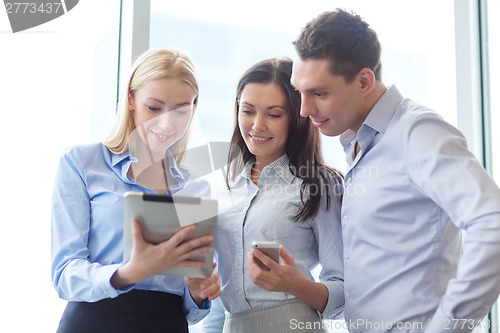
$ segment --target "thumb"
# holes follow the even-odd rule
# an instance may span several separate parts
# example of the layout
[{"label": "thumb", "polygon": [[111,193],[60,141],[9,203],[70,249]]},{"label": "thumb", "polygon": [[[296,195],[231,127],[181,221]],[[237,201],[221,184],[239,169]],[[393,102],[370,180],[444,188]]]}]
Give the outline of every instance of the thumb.
[{"label": "thumb", "polygon": [[283,261],[287,263],[294,263],[294,259],[292,255],[288,254],[284,249],[282,245],[280,245],[280,255]]},{"label": "thumb", "polygon": [[143,245],[145,242],[142,231],[142,228],[138,220],[134,220],[132,223],[133,241],[133,245],[134,247]]}]

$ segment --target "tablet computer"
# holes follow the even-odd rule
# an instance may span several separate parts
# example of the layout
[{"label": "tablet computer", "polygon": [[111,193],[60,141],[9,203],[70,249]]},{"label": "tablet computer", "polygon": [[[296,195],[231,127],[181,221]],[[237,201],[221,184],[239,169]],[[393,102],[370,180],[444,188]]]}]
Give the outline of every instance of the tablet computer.
[{"label": "tablet computer", "polygon": [[[144,239],[150,243],[157,244],[168,239],[182,227],[193,223],[197,223],[197,228],[186,237],[186,241],[199,236],[210,234],[214,237],[212,247],[215,241],[217,218],[217,203],[215,199],[206,198],[162,195],[147,194],[140,192],[126,192],[124,198],[124,231],[123,235],[124,247],[124,259],[129,260],[132,247],[132,220],[137,219],[141,225]],[[191,259],[205,261],[207,267],[180,267],[169,269],[160,274],[203,278],[211,275],[213,268],[213,250],[194,257]]]}]

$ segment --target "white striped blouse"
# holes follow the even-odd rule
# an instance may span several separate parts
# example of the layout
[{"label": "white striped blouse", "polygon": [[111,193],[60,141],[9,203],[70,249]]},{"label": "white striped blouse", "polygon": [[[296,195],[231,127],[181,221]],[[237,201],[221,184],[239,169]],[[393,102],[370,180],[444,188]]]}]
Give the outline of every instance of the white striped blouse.
[{"label": "white striped blouse", "polygon": [[[322,199],[321,206],[317,214],[313,219],[296,222],[293,218],[303,207],[300,196],[301,179],[293,175],[289,168],[288,155],[284,155],[264,168],[257,185],[251,182],[251,163],[247,164],[241,174],[234,180],[231,190],[214,188],[213,193],[219,201],[222,211],[219,215],[215,250],[222,287],[221,301],[227,312],[234,313],[270,305],[294,298],[294,296],[279,292],[268,292],[255,285],[250,279],[248,271],[247,253],[251,251],[252,241],[276,241],[282,245],[286,251],[294,257],[297,267],[302,274],[312,280],[311,270],[320,263],[322,268],[319,277],[321,282],[328,288],[329,296],[327,305],[322,315],[323,318],[336,318],[342,313],[344,304],[342,242],[340,216],[340,202],[335,184],[331,185],[330,210],[326,211],[326,195]],[[214,319],[223,317],[212,314],[210,318]]]}]

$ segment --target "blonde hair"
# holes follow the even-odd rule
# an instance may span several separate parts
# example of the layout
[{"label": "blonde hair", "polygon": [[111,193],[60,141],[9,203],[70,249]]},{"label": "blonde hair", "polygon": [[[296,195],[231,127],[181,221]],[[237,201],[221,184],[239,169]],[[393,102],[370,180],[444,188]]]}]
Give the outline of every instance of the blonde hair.
[{"label": "blonde hair", "polygon": [[[133,114],[129,108],[129,97],[134,96],[134,93],[148,83],[157,79],[170,78],[180,79],[189,85],[193,90],[195,94],[194,105],[194,111],[197,105],[199,90],[193,63],[189,56],[182,51],[173,47],[164,48],[150,49],[138,57],[133,66],[127,83],[122,89],[117,107],[117,118],[109,136],[102,142],[113,154],[122,154],[128,150],[128,140],[131,133],[135,130],[136,126],[134,120]],[[179,164],[184,158],[184,153],[187,146],[190,132],[190,125],[184,136],[175,143],[170,149],[175,152],[176,160]]]}]

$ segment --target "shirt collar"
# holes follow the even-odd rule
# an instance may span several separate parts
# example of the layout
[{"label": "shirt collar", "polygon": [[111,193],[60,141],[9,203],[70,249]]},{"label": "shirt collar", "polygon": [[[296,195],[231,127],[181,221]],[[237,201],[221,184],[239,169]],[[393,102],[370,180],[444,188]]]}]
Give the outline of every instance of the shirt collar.
[{"label": "shirt collar", "polygon": [[[363,127],[369,127],[377,132],[384,133],[396,110],[403,98],[403,97],[395,85],[391,85],[374,106],[363,123],[360,129]],[[340,135],[340,141],[345,150],[348,148],[356,137],[356,133],[349,129]]]},{"label": "shirt collar", "polygon": [[175,158],[172,153],[168,149],[166,152],[166,161],[169,168],[170,173],[179,183],[187,181],[190,178],[191,174],[189,170],[185,167],[181,165],[177,164]]},{"label": "shirt collar", "polygon": [[279,176],[289,184],[290,184],[295,177],[290,170],[290,162],[288,157],[287,154],[285,154],[266,167],[269,167],[275,170]]},{"label": "shirt collar", "polygon": [[136,161],[137,159],[131,156],[128,150],[127,151],[121,154],[117,154],[111,153],[111,163],[113,167],[114,167],[126,159],[131,159],[132,161]]},{"label": "shirt collar", "polygon": [[368,115],[363,124],[368,126],[381,133],[384,133],[388,125],[392,118],[394,113],[401,102],[403,97],[397,88],[392,84],[387,90],[381,97],[374,106]]},{"label": "shirt collar", "polygon": [[[290,162],[286,153],[273,162],[263,168],[261,177],[267,174],[266,170],[271,170],[270,173],[273,171],[281,178],[289,184],[292,182],[295,177],[290,170]],[[251,182],[251,174],[253,166],[255,162],[255,158],[246,163],[241,173],[235,180],[235,183],[239,181],[241,177],[248,178]]]},{"label": "shirt collar", "polygon": [[[172,176],[180,185],[185,182],[189,179],[191,175],[190,171],[186,168],[178,164],[170,150],[167,150],[165,157],[166,163],[169,167],[169,171]],[[113,167],[117,167],[120,164],[122,168],[126,168],[126,170],[121,170],[126,173],[132,162],[137,162],[137,158],[131,155],[129,151],[127,151],[121,154],[111,154],[111,162]]]}]

